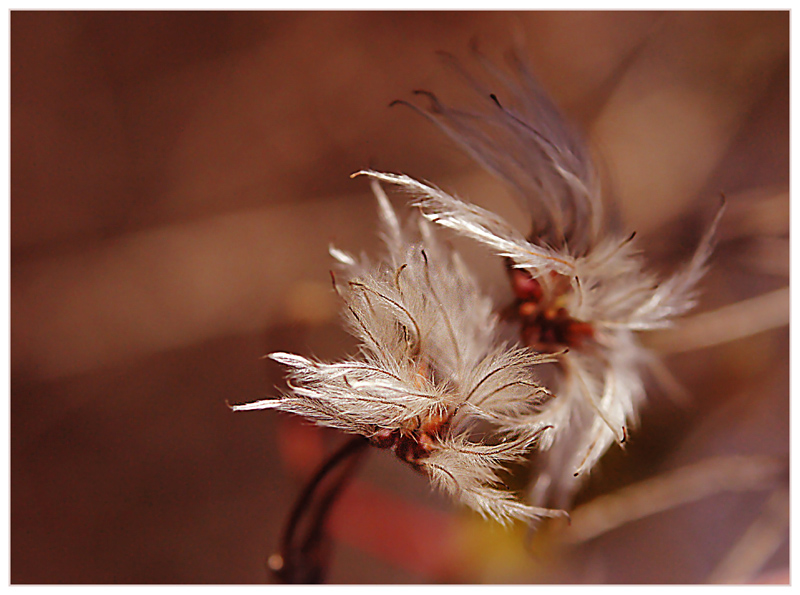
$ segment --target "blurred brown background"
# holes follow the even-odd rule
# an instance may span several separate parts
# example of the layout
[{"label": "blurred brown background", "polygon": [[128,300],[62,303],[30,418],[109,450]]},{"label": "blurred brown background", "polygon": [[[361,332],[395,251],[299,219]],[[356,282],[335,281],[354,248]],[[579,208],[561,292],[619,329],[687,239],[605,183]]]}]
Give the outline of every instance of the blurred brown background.
[{"label": "blurred brown background", "polygon": [[[328,243],[356,251],[376,248],[374,205],[365,181],[347,177],[367,166],[408,173],[506,213],[514,208],[504,193],[446,138],[410,110],[386,107],[419,87],[458,99],[463,85],[435,54],[446,49],[469,66],[471,39],[499,63],[516,36],[527,44],[528,59],[548,90],[597,148],[629,228],[652,250],[654,265],[669,270],[689,253],[724,191],[730,206],[700,310],[707,310],[778,289],[788,284],[788,13],[349,13],[77,13],[13,12],[11,16],[11,581],[17,583],[251,583],[269,580],[264,564],[307,470],[341,438],[268,412],[232,414],[225,405],[274,395],[282,370],[259,357],[277,349],[336,359],[354,348],[340,328],[328,280]],[[332,525],[339,542],[330,578],[336,582],[703,582],[757,517],[769,493],[727,494],[637,522],[558,555],[557,564],[532,563],[514,534],[498,532],[431,494],[425,479],[383,453],[374,453]],[[767,454],[788,458],[788,333],[785,327],[665,360],[693,398],[680,408],[657,391],[625,453],[611,452],[584,498],[713,454]],[[788,569],[788,545],[783,542],[762,570],[767,578]],[[486,282],[502,278],[496,262],[484,259]],[[779,304],[772,319],[788,321],[788,305]],[[409,514],[405,532],[396,533],[401,512]],[[455,534],[462,550],[442,550]]]}]

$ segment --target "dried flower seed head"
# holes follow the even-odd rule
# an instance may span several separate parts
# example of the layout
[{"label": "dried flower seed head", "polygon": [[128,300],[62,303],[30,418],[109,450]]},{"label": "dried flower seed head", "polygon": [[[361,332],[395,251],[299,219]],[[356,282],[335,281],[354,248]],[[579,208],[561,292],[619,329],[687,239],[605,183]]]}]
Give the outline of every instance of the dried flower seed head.
[{"label": "dried flower seed head", "polygon": [[554,358],[521,348],[511,348],[497,341],[497,319],[491,299],[482,294],[458,255],[437,240],[432,226],[419,216],[411,222],[416,243],[409,241],[410,232],[402,229],[396,215],[378,183],[373,181],[388,255],[385,261],[376,265],[332,247],[331,252],[341,269],[334,276],[334,286],[344,302],[347,326],[361,342],[361,357],[328,364],[289,353],[273,353],[270,357],[288,367],[288,392],[281,397],[233,407],[237,410],[274,409],[300,415],[320,425],[367,437],[376,446],[393,450],[397,457],[429,476],[434,485],[485,516],[501,522],[557,515],[563,512],[525,505],[514,497],[498,475],[508,464],[523,460],[550,429],[541,412],[548,394],[535,380],[531,368]]},{"label": "dried flower seed head", "polygon": [[518,107],[505,107],[489,89],[466,74],[469,81],[486,99],[486,111],[471,112],[449,108],[427,91],[423,93],[432,101],[429,111],[419,110],[468,150],[484,166],[510,185],[531,214],[531,233],[527,237],[495,214],[407,176],[365,171],[371,178],[400,186],[413,196],[426,219],[480,242],[505,259],[515,300],[504,312],[518,323],[523,342],[540,353],[570,349],[559,361],[557,378],[550,388],[556,396],[542,414],[552,428],[543,441],[549,452],[539,456],[540,470],[532,490],[534,502],[566,507],[580,484],[576,477],[591,469],[613,442],[623,443],[645,396],[642,369],[656,356],[642,346],[636,333],[666,326],[696,304],[695,286],[704,273],[720,211],[688,264],[663,282],[645,270],[642,256],[636,251],[632,235],[621,235],[603,203],[598,178],[586,149],[520,61],[513,59],[517,77],[513,80],[490,65],[486,66]]}]

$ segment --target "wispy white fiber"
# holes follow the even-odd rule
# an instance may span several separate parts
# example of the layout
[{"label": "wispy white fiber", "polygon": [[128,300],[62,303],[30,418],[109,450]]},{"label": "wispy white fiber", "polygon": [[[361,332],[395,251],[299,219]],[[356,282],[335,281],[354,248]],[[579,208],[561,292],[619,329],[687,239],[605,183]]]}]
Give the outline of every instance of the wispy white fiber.
[{"label": "wispy white fiber", "polygon": [[[531,235],[526,235],[495,214],[405,175],[368,171],[358,173],[400,187],[411,196],[427,220],[478,241],[509,261],[510,267],[525,271],[541,293],[520,308],[521,316],[542,316],[528,320],[528,344],[534,349],[552,350],[568,346],[569,352],[559,359],[557,378],[549,387],[555,396],[544,408],[541,417],[551,429],[542,440],[543,453],[537,452],[539,472],[531,486],[532,502],[567,506],[581,480],[613,443],[623,444],[646,395],[642,374],[654,355],[641,345],[638,334],[667,326],[696,305],[698,282],[705,272],[722,207],[689,262],[665,280],[648,271],[632,235],[619,232],[611,210],[603,203],[600,186],[587,150],[519,60],[513,59],[516,77],[509,77],[487,63],[501,90],[484,85],[465,73],[470,83],[483,95],[484,109],[464,112],[447,106],[431,93],[423,92],[432,102],[425,115],[466,148],[480,163],[510,185],[531,215]],[[568,338],[558,345],[547,333],[549,324]],[[560,327],[549,321],[560,315]]]},{"label": "wispy white fiber", "polygon": [[288,353],[272,353],[270,357],[287,367],[288,390],[280,397],[234,406],[234,410],[274,409],[299,415],[317,424],[369,438],[376,446],[392,449],[398,457],[425,473],[435,486],[486,517],[502,522],[564,514],[560,511],[525,505],[503,483],[500,472],[512,463],[523,461],[551,429],[541,411],[550,395],[538,384],[533,368],[555,357],[500,343],[498,339],[498,320],[493,302],[479,290],[475,280],[457,254],[440,242],[432,225],[416,214],[404,229],[377,180],[373,182],[387,255],[377,263],[333,247],[329,250],[339,266],[334,274],[335,287],[341,298],[347,327],[361,342],[358,356],[331,364]]}]

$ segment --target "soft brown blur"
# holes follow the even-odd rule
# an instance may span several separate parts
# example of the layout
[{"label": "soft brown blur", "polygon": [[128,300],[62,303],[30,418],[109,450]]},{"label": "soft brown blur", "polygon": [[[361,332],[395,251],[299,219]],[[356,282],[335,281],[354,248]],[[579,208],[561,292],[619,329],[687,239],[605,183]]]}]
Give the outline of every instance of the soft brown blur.
[{"label": "soft brown blur", "polygon": [[[782,287],[788,283],[788,13],[32,13],[11,14],[11,581],[17,583],[253,583],[268,580],[265,564],[307,468],[340,438],[318,433],[272,412],[232,413],[225,404],[275,395],[282,371],[259,356],[280,349],[332,359],[353,352],[353,343],[339,327],[328,275],[330,242],[352,251],[376,249],[374,204],[365,181],[348,177],[364,166],[409,173],[504,213],[515,208],[491,180],[427,121],[390,101],[411,98],[411,89],[429,89],[449,99],[463,96],[461,82],[435,54],[446,49],[471,67],[470,40],[498,62],[516,39],[522,39],[541,82],[596,147],[625,219],[662,270],[670,270],[689,253],[725,193],[730,206],[700,310],[708,310]],[[336,517],[339,536],[366,522],[377,546],[357,541],[338,544],[330,579],[336,582],[519,581],[612,582],[703,582],[758,515],[769,493],[761,491],[712,498],[631,524],[564,554],[551,568],[529,563],[507,535],[479,527],[470,551],[449,571],[405,561],[403,539],[381,553],[382,518]],[[788,332],[784,328],[665,359],[692,399],[679,407],[657,388],[625,453],[613,448],[583,498],[711,455],[739,453],[788,456]],[[471,528],[475,521],[429,490],[426,480],[383,453],[374,453],[360,479],[401,500],[419,509]],[[785,542],[764,568],[768,577],[789,568]],[[414,538],[422,543],[439,538],[422,519]],[[486,279],[503,279],[495,261],[486,258]]]}]

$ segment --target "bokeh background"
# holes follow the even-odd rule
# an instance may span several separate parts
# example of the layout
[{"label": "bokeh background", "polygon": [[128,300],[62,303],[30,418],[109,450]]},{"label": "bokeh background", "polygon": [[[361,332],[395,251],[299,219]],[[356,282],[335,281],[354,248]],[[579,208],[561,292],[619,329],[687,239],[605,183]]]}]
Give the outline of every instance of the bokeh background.
[{"label": "bokeh background", "polygon": [[[789,462],[788,281],[789,13],[289,12],[11,12],[11,580],[15,583],[258,583],[270,580],[265,564],[303,480],[343,438],[271,412],[231,413],[226,404],[276,395],[282,370],[260,356],[278,349],[334,359],[355,349],[340,327],[328,276],[330,242],[353,251],[377,249],[375,208],[366,181],[348,175],[367,166],[415,175],[507,215],[516,207],[507,194],[430,124],[407,108],[387,106],[421,88],[458,102],[464,85],[435,53],[444,49],[472,68],[471,41],[499,64],[514,40],[525,43],[527,58],[545,87],[595,147],[626,222],[661,270],[669,271],[689,254],[725,193],[729,207],[699,312],[767,294],[770,300],[736,313],[721,330],[738,327],[745,318],[764,331],[689,352],[693,342],[718,342],[710,331],[662,338],[666,364],[690,396],[679,405],[657,386],[625,452],[611,450],[580,501],[712,456],[767,455]],[[450,505],[410,468],[376,450],[338,506],[330,523],[336,546],[329,581],[346,583],[493,582],[705,582],[715,575],[750,527],[767,536],[751,548],[761,561],[747,580],[788,582],[788,538],[778,484],[710,497],[634,522],[572,548],[540,539],[529,555],[520,528],[504,531]],[[499,302],[508,298],[500,264],[476,250],[473,259]]]}]

